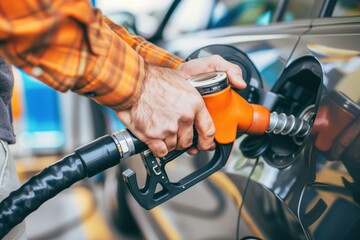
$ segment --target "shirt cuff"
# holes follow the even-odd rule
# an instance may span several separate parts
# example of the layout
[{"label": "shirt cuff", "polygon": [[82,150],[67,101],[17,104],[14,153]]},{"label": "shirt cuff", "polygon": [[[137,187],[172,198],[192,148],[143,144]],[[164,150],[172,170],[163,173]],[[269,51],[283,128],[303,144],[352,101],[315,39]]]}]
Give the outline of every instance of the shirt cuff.
[{"label": "shirt cuff", "polygon": [[138,99],[141,93],[143,82],[145,75],[145,64],[143,58],[137,53],[125,42],[120,38],[109,28],[106,25],[99,30],[102,31],[101,36],[108,36],[103,38],[102,42],[97,41],[97,46],[102,46],[101,51],[96,51],[96,61],[88,61],[85,73],[84,74],[84,78],[78,81],[76,85],[72,90],[77,93],[91,98],[100,104],[110,108],[116,111],[118,111],[130,108]]}]

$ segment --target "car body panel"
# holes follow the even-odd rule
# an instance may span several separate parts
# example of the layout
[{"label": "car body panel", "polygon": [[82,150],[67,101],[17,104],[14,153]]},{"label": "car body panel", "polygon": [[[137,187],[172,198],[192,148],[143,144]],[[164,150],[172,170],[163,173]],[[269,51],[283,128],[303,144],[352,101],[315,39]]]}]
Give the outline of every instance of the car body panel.
[{"label": "car body panel", "polygon": [[[236,141],[230,158],[222,173],[217,173],[206,180],[158,207],[153,211],[143,211],[129,195],[127,199],[136,219],[152,226],[143,230],[145,236],[156,236],[160,239],[233,239],[237,230],[237,219],[239,203],[245,197],[240,226],[240,237],[255,237],[263,239],[356,239],[360,234],[360,178],[359,135],[360,128],[358,111],[360,99],[360,17],[344,18],[340,17],[298,21],[291,23],[275,23],[265,27],[255,26],[220,29],[192,35],[188,37],[162,43],[163,47],[185,58],[192,52],[207,45],[218,44],[230,45],[239,49],[247,54],[260,74],[264,91],[278,91],[286,82],[286,74],[296,62],[312,60],[319,69],[309,69],[320,76],[314,80],[319,82],[314,90],[311,105],[300,108],[303,112],[309,108],[316,116],[313,129],[291,157],[291,163],[283,168],[275,166],[264,156],[260,158],[250,182],[247,194],[242,195],[249,174],[255,163],[254,159],[244,157],[239,147],[245,136],[240,136]],[[181,175],[190,172],[196,167],[196,163],[208,159],[209,155],[204,154],[196,157],[184,155],[178,158],[168,170],[169,174]],[[128,165],[141,172],[134,160]],[[159,217],[165,219],[166,224],[159,224]],[[343,121],[342,115],[350,116],[350,120]],[[320,125],[324,119],[330,123],[324,126]],[[349,143],[345,136],[353,137]],[[325,117],[327,113],[336,120]],[[339,146],[344,148],[339,155]],[[305,78],[305,83],[313,80]],[[268,105],[265,99],[261,104]],[[295,115],[300,116],[299,108]]]},{"label": "car body panel", "polygon": [[[274,39],[289,39],[289,45],[294,45],[297,37],[309,29],[310,24],[310,20],[300,20],[293,24],[287,23],[275,24],[271,24],[267,26],[261,26],[255,25],[233,28],[224,28],[199,32],[195,34],[188,34],[184,37],[179,37],[168,41],[158,42],[157,44],[171,52],[175,53],[180,56],[185,58],[194,51],[201,47],[213,44],[228,44],[232,45],[255,41],[269,40]],[[274,43],[277,47],[276,41]]]},{"label": "car body panel", "polygon": [[[315,162],[309,170],[315,172],[315,181],[304,189],[300,208],[310,211],[316,201],[323,202],[326,207],[308,227],[311,233],[318,239],[327,239],[331,237],[335,239],[351,239],[359,235],[360,219],[360,211],[359,200],[355,197],[359,192],[353,189],[359,182],[359,174],[360,160],[358,156],[352,156],[348,154],[342,154],[339,159],[332,153],[338,143],[341,133],[335,133],[335,129],[329,124],[328,128],[321,130],[326,132],[330,137],[332,132],[337,135],[328,150],[320,149],[321,145],[319,134],[316,129],[310,134],[311,138],[315,138],[312,143],[309,139],[309,145],[314,148],[312,153],[305,157],[304,162]],[[360,96],[360,45],[360,17],[351,18],[336,18],[336,22],[331,18],[314,20],[312,28],[306,35],[302,36],[290,62],[294,59],[306,54],[311,54],[317,57],[322,67],[323,73],[323,83],[324,87],[319,105],[318,119],[322,118],[322,110],[326,108],[335,115],[342,115],[352,111],[343,105],[340,112],[328,102],[334,92],[340,92],[348,97],[348,101],[355,105],[359,108]],[[354,125],[356,118],[350,123],[345,125],[351,132],[358,132],[360,126]],[[340,117],[336,125],[342,125],[344,121]],[[353,148],[360,147],[355,138]],[[349,224],[343,223],[347,219]]]}]

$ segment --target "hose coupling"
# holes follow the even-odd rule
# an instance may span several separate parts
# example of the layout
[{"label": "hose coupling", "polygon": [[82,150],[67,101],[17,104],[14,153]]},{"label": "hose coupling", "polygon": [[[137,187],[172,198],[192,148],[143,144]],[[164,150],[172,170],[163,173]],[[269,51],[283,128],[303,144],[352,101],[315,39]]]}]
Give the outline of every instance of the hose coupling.
[{"label": "hose coupling", "polygon": [[121,159],[125,159],[135,154],[135,146],[132,138],[129,132],[125,129],[118,131],[113,133],[112,136],[117,146],[120,156]]},{"label": "hose coupling", "polygon": [[147,145],[141,141],[133,134],[127,129],[123,129],[112,134],[112,137],[115,143],[120,154],[120,159],[126,159],[134,155],[144,151],[148,149]]}]

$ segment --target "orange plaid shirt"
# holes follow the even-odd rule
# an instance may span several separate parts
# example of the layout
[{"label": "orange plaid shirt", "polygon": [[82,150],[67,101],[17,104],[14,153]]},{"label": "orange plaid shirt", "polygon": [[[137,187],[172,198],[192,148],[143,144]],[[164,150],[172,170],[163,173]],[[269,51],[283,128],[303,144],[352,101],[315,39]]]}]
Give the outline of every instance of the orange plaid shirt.
[{"label": "orange plaid shirt", "polygon": [[151,65],[176,68],[183,60],[174,56],[139,37],[131,35],[122,27],[116,25],[108,19],[102,16],[100,11],[91,7],[88,0],[0,0],[0,53],[5,59],[46,84],[62,92],[71,90],[79,94],[92,98],[101,104],[115,110],[127,109],[137,100],[145,74],[144,62]]}]

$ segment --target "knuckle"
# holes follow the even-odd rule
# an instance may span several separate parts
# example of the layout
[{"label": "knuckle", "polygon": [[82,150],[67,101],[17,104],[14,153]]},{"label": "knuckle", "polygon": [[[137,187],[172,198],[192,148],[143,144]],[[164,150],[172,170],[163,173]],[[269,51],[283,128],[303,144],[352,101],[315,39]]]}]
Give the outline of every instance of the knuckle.
[{"label": "knuckle", "polygon": [[193,98],[194,104],[197,108],[198,107],[202,108],[206,106],[205,105],[204,101],[201,96],[196,96]]},{"label": "knuckle", "polygon": [[216,130],[215,132],[215,128],[214,126],[210,126],[210,127],[206,129],[205,134],[204,132],[205,137],[210,138],[214,137]]},{"label": "knuckle", "polygon": [[241,76],[242,76],[242,70],[240,66],[234,64],[234,66],[232,66],[232,69],[233,71]]},{"label": "knuckle", "polygon": [[230,71],[239,72],[241,73],[242,72],[241,67],[235,64],[229,62],[229,69]]},{"label": "knuckle", "polygon": [[207,149],[200,146],[199,146],[196,148],[200,151],[206,151]]},{"label": "knuckle", "polygon": [[242,73],[242,69],[239,65],[231,63],[233,64],[235,69]]},{"label": "knuckle", "polygon": [[185,137],[184,137],[179,141],[178,146],[181,149],[190,148],[188,147],[192,146],[193,142],[193,136],[194,135],[190,134],[188,135]]},{"label": "knuckle", "polygon": [[152,139],[163,139],[163,135],[164,135],[162,131],[160,129],[156,128],[150,128],[149,130],[148,128],[144,134],[147,138]]},{"label": "knuckle", "polygon": [[149,145],[149,148],[153,154],[157,157],[161,157],[165,156],[168,152],[168,149],[159,145],[160,144],[152,144],[154,145]]},{"label": "knuckle", "polygon": [[197,149],[201,151],[203,151],[210,150],[213,146],[213,142],[209,142],[211,143],[206,143],[198,144]]},{"label": "knuckle", "polygon": [[190,140],[188,141],[186,141],[179,143],[179,147],[182,149],[184,149],[188,148],[192,146],[192,141]]},{"label": "knuckle", "polygon": [[220,56],[221,55],[215,54],[211,56],[212,59],[216,61],[218,61],[224,59]]},{"label": "knuckle", "polygon": [[176,135],[172,135],[174,136],[169,137],[164,140],[164,142],[168,151],[171,151],[175,149],[177,145],[177,139]]},{"label": "knuckle", "polygon": [[155,156],[156,157],[160,157],[158,158],[166,156],[168,152],[167,150],[155,150],[155,152],[152,151]]},{"label": "knuckle", "polygon": [[169,152],[174,150],[176,147],[176,145],[172,145],[167,147]]},{"label": "knuckle", "polygon": [[165,135],[173,135],[177,133],[178,129],[178,127],[174,124],[172,124],[168,126],[164,132]]},{"label": "knuckle", "polygon": [[209,149],[209,147],[206,147],[208,146],[202,144],[198,144],[197,149],[201,151],[205,151]]},{"label": "knuckle", "polygon": [[194,117],[192,113],[188,112],[185,113],[181,116],[180,121],[185,124],[191,124],[193,121]]}]

